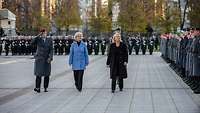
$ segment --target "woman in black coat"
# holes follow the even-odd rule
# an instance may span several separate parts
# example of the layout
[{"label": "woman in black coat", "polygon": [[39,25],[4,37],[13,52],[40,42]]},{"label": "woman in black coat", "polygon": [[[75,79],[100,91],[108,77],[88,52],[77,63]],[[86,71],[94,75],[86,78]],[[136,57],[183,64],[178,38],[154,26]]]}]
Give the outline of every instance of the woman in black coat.
[{"label": "woman in black coat", "polygon": [[126,44],[122,43],[121,40],[121,35],[118,33],[116,33],[113,37],[113,42],[110,46],[110,48],[107,60],[107,66],[110,67],[110,78],[112,79],[112,83],[111,85],[112,89],[112,93],[114,93],[116,88],[116,81],[118,81],[120,90],[121,92],[123,89],[123,79],[127,78],[127,69],[128,57],[128,53]]}]

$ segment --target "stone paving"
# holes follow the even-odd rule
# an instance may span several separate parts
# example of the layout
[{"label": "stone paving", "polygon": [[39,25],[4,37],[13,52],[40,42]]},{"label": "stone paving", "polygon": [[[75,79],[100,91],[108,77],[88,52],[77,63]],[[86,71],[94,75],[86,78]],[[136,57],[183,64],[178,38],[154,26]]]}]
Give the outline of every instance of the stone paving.
[{"label": "stone paving", "polygon": [[90,56],[90,63],[84,75],[83,90],[81,93],[75,89],[74,84],[73,74],[70,67],[68,65],[68,56],[55,56],[52,65],[52,74],[48,93],[42,92],[38,94],[33,91],[34,85],[33,64],[33,59],[30,57],[0,57],[0,113],[200,113],[199,101],[200,97],[199,95],[194,95],[190,89],[172,69],[170,69],[169,65],[162,60],[159,53],[155,53],[153,56],[147,55],[133,55],[129,56],[128,73],[128,78],[124,82],[124,88],[123,92],[119,92],[119,88],[113,95],[111,92],[111,82],[109,78],[109,69],[105,67],[106,56]]}]

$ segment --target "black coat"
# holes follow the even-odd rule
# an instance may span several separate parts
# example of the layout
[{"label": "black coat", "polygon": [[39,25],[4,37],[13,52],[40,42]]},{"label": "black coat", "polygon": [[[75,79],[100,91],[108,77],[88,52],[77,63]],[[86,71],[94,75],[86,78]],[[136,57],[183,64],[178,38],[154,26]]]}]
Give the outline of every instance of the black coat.
[{"label": "black coat", "polygon": [[36,45],[37,46],[37,50],[35,56],[34,55],[35,60],[34,69],[34,74],[37,76],[50,76],[51,72],[51,63],[47,63],[48,59],[53,60],[53,42],[51,38],[46,38],[46,39],[45,43],[42,38],[43,37],[37,37],[33,39],[31,43],[32,45]]},{"label": "black coat", "polygon": [[[110,45],[110,48],[107,60],[107,65],[111,66],[110,67],[110,78],[113,79],[117,77],[122,78],[127,78],[127,68],[124,64],[124,62],[128,63],[128,54],[127,47],[124,43],[120,43],[119,49],[117,49],[116,44],[114,43]],[[116,55],[117,51],[118,51],[118,55]],[[120,61],[116,61],[117,58]],[[120,62],[118,63],[116,65],[116,62]]]}]

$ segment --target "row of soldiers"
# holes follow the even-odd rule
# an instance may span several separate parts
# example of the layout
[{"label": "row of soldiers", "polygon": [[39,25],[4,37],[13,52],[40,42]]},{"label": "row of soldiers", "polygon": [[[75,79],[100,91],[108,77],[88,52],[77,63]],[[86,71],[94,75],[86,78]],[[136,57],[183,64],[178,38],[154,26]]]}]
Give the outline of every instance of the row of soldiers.
[{"label": "row of soldiers", "polygon": [[36,47],[31,46],[31,39],[27,38],[26,40],[26,38],[20,39],[12,39],[4,38],[6,39],[1,39],[0,42],[0,56],[5,50],[5,55],[8,56],[11,51],[12,55],[33,55],[35,53],[36,49]]},{"label": "row of soldiers", "polygon": [[159,41],[158,38],[157,38],[154,36],[148,38],[144,37],[129,37],[128,42],[129,55],[131,55],[133,51],[134,48],[134,50],[136,55],[138,55],[141,48],[141,50],[143,55],[145,55],[147,51],[147,49],[149,50],[149,54],[152,55],[155,48],[155,50],[158,50]]},{"label": "row of soldiers", "polygon": [[[88,39],[83,39],[83,41],[86,45],[88,50],[88,54],[91,55],[94,53],[95,55],[99,55],[100,53],[101,50],[101,54],[104,55],[106,51],[106,49],[108,42],[106,39],[100,39],[94,38],[96,39],[90,38]],[[57,55],[64,55],[62,54],[68,55],[70,51],[71,44],[72,44],[74,40],[73,40],[72,36],[68,36],[67,38],[54,38],[54,54]]]},{"label": "row of soldiers", "polygon": [[161,45],[160,49],[161,49],[162,56],[167,62],[171,63],[170,65],[177,73],[177,74],[181,76],[185,83],[187,83],[193,91],[194,93],[199,94],[200,94],[200,31],[198,30],[192,30],[183,33],[179,35],[176,34],[176,35],[169,34],[161,35]]},{"label": "row of soldiers", "polygon": [[[5,37],[1,39],[0,40],[0,56],[4,50],[6,57],[10,53],[13,55],[33,55],[36,51],[36,47],[31,45],[31,40],[36,36],[18,36],[14,37]],[[71,44],[72,44],[74,40],[73,40],[72,36],[51,36],[52,39],[53,37],[54,47],[54,54],[57,55],[68,55],[70,51]],[[84,42],[87,46],[89,56],[90,55],[94,53],[96,55],[102,54],[103,55],[105,54],[107,45],[109,41],[108,41],[105,39],[99,39],[95,38],[95,39],[90,38],[88,39],[83,39]]]}]

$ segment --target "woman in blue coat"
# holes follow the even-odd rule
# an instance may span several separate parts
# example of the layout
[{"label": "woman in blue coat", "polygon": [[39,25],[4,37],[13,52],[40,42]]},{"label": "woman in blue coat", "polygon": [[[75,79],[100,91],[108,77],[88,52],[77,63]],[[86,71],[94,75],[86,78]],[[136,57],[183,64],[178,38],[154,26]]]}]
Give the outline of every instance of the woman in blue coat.
[{"label": "woman in blue coat", "polygon": [[87,65],[89,64],[89,60],[88,55],[87,47],[83,41],[82,43],[82,39],[83,35],[81,32],[79,32],[75,33],[75,37],[74,35],[75,40],[72,44],[70,49],[69,60],[69,65],[72,66],[72,71],[73,69],[74,75],[75,85],[79,92],[80,91],[81,93],[82,89],[82,85],[84,70],[85,70]]}]

